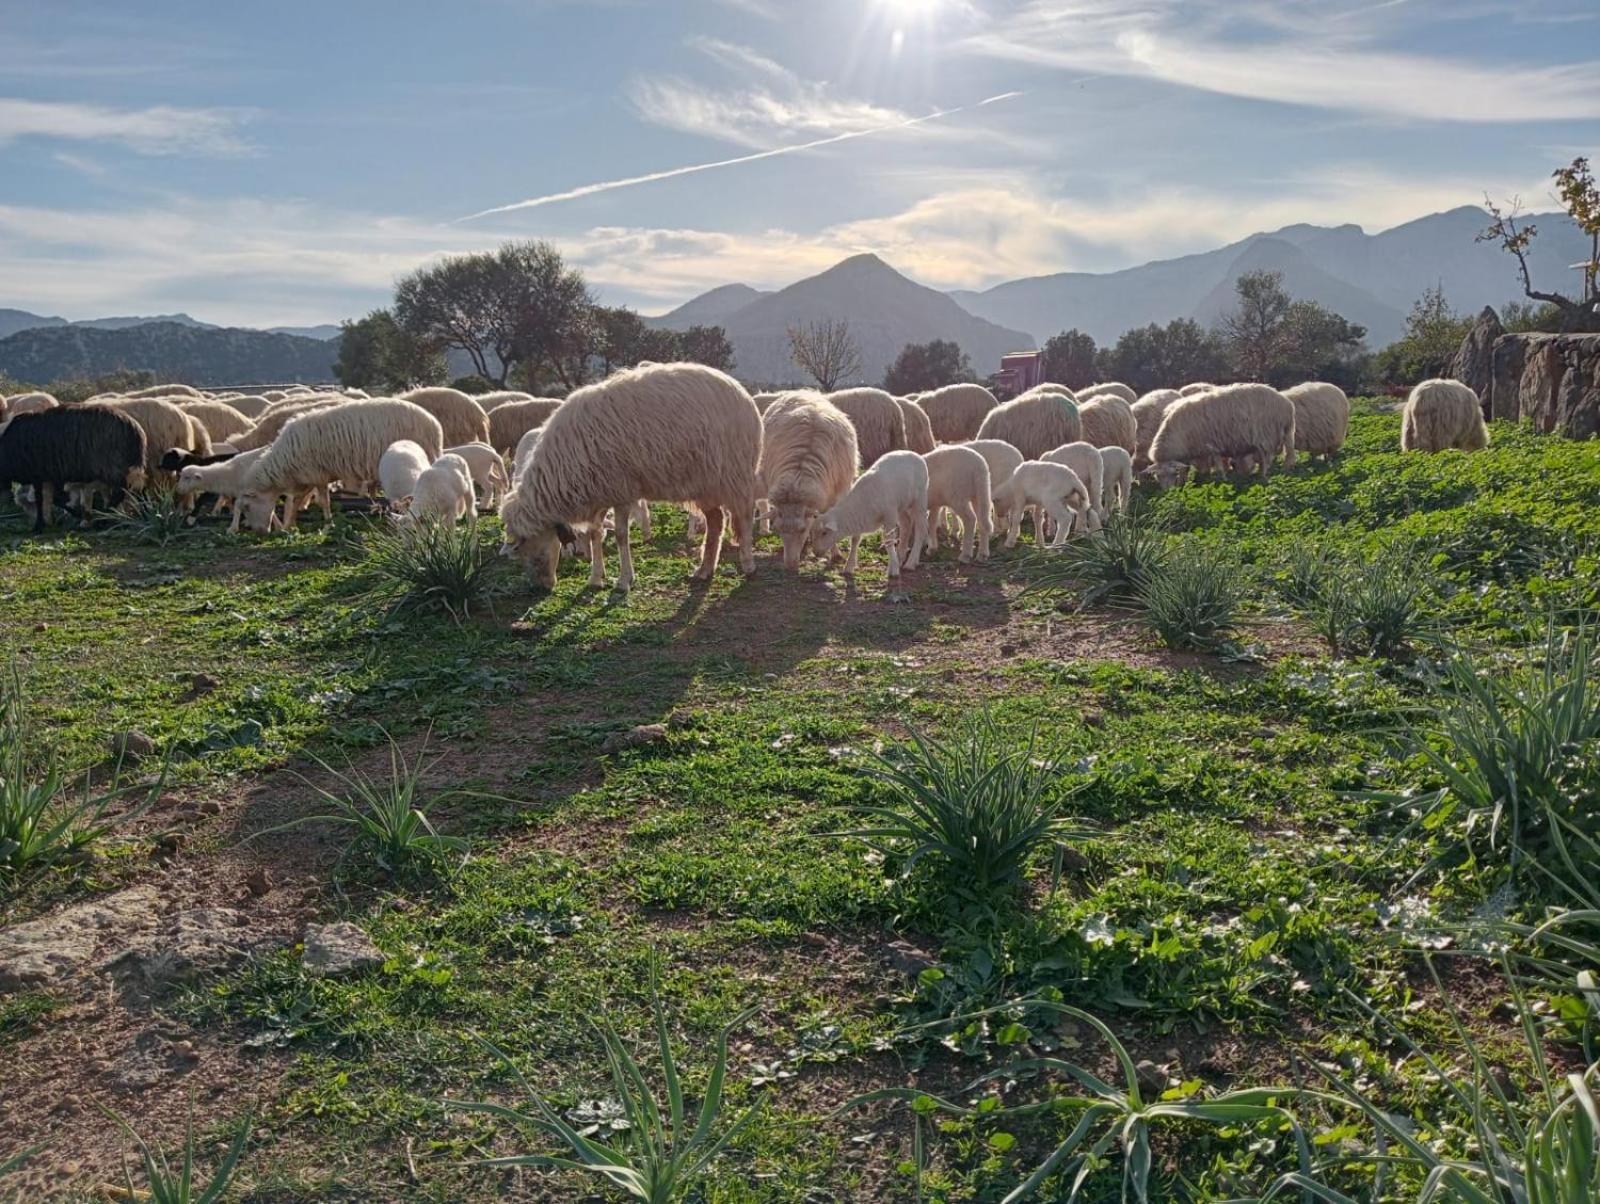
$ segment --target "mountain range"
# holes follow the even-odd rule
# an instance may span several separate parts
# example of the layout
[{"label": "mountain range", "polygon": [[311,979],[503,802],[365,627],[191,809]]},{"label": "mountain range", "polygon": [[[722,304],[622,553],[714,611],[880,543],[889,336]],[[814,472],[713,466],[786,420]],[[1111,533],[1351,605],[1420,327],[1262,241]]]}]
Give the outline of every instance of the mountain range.
[{"label": "mountain range", "polygon": [[324,382],[332,379],[332,366],[338,352],[338,342],[293,334],[162,320],[105,328],[83,322],[26,329],[0,339],[0,371],[17,380],[41,383],[67,378],[92,376],[120,369],[151,370],[163,381],[179,381],[199,386],[250,383]]}]

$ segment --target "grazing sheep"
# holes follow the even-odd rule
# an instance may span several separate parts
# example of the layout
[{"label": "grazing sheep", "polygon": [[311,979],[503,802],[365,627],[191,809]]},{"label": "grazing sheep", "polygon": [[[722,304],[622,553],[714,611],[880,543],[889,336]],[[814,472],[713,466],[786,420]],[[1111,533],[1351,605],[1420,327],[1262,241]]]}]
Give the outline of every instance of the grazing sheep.
[{"label": "grazing sheep", "polygon": [[489,430],[487,442],[501,454],[508,454],[515,448],[526,433],[543,425],[563,403],[557,399],[545,398],[510,399],[498,405],[488,414]]},{"label": "grazing sheep", "polygon": [[252,430],[228,440],[240,452],[267,446],[274,441],[290,421],[306,413],[334,407],[342,403],[325,399],[271,407],[262,413]]},{"label": "grazing sheep", "polygon": [[[742,572],[754,572],[752,527],[761,444],[761,418],[744,389],[726,373],[696,364],[665,364],[623,371],[573,393],[549,419],[527,465],[501,505],[508,551],[517,556],[546,588],[554,587],[560,544],[573,542],[573,528],[597,530],[607,509],[613,512],[621,566],[619,586],[631,589],[634,576],[629,539],[629,513],[638,501],[695,502],[707,517],[707,530],[696,580],[711,580],[718,565],[725,509],[731,516]],[[591,584],[605,583],[604,550],[591,538]]]},{"label": "grazing sheep", "polygon": [[984,457],[990,471],[991,491],[1006,480],[1026,458],[1015,446],[1002,439],[972,440],[964,444]]},{"label": "grazing sheep", "polygon": [[941,510],[947,508],[955,515],[961,526],[960,562],[989,559],[993,511],[989,467],[984,457],[968,445],[947,445],[923,454],[928,474],[926,546],[930,555],[938,547],[938,518]]},{"label": "grazing sheep", "polygon": [[905,426],[907,449],[924,455],[935,450],[937,445],[930,421],[924,411],[916,404],[908,398],[896,398],[896,402],[901,411]]},{"label": "grazing sheep", "polygon": [[1138,394],[1132,387],[1120,382],[1104,382],[1087,387],[1076,392],[1080,398],[1091,398],[1098,395],[1110,395],[1118,397],[1131,406],[1138,398]]},{"label": "grazing sheep", "polygon": [[1120,446],[1131,455],[1135,453],[1137,445],[1137,423],[1130,404],[1118,395],[1102,393],[1091,397],[1079,407],[1082,433],[1081,438],[1097,447]]},{"label": "grazing sheep", "polygon": [[847,416],[818,392],[801,390],[778,395],[762,416],[763,434],[759,478],[783,545],[784,566],[798,569],[814,522],[849,489],[857,474],[859,462],[857,431]]},{"label": "grazing sheep", "polygon": [[208,492],[218,495],[211,514],[220,514],[225,507],[232,505],[233,515],[229,528],[230,533],[237,533],[243,510],[237,501],[256,462],[265,452],[264,448],[239,454],[228,459],[206,464],[191,464],[182,468],[177,478],[176,493],[190,505],[201,494]]},{"label": "grazing sheep", "polygon": [[901,545],[908,547],[904,568],[915,569],[927,537],[929,471],[923,457],[911,451],[895,450],[884,455],[855,481],[847,493],[816,521],[814,532],[815,549],[818,555],[831,561],[837,541],[848,537],[851,546],[843,572],[852,576],[857,569],[859,544],[863,535],[881,529],[888,562],[888,575],[893,580],[900,575]]},{"label": "grazing sheep", "polygon": [[1175,389],[1158,389],[1145,394],[1132,405],[1131,410],[1135,420],[1135,447],[1133,457],[1134,466],[1141,470],[1148,462],[1148,449],[1167,409],[1181,398],[1182,394]]},{"label": "grazing sheep", "polygon": [[1489,446],[1490,436],[1482,417],[1480,399],[1470,387],[1456,380],[1435,378],[1420,383],[1411,390],[1404,408],[1401,441],[1401,451],[1440,451],[1452,448],[1468,451],[1481,450]]},{"label": "grazing sheep", "polygon": [[1078,441],[1054,449],[1041,458],[1043,461],[1064,464],[1075,472],[1088,491],[1089,505],[1086,515],[1086,530],[1092,532],[1099,529],[1104,523],[1107,514],[1104,501],[1105,479],[1105,462],[1101,449],[1087,441]]},{"label": "grazing sheep", "polygon": [[446,447],[445,455],[454,454],[467,463],[472,481],[482,492],[484,506],[495,507],[510,484],[503,458],[492,446],[482,442]]},{"label": "grazing sheep", "polygon": [[53,395],[45,392],[29,392],[10,396],[5,400],[4,413],[7,418],[24,414],[37,413],[58,407],[59,403]]},{"label": "grazing sheep", "polygon": [[884,390],[864,387],[842,390],[827,395],[827,400],[847,416],[856,430],[861,468],[869,468],[880,458],[890,452],[907,448],[905,420],[895,399]]},{"label": "grazing sheep", "polygon": [[533,395],[523,392],[512,390],[501,390],[475,396],[475,399],[485,413],[490,413],[499,406],[512,401],[523,401],[534,400]]},{"label": "grazing sheep", "polygon": [[429,457],[422,447],[412,440],[407,439],[394,442],[383,452],[378,465],[378,480],[384,497],[391,508],[402,507],[405,500],[415,494],[417,479],[430,465]]},{"label": "grazing sheep", "polygon": [[1122,447],[1105,447],[1099,449],[1102,461],[1103,477],[1101,508],[1104,515],[1113,509],[1125,511],[1131,500],[1134,473],[1132,457]]},{"label": "grazing sheep", "polygon": [[1295,406],[1295,434],[1296,450],[1311,456],[1330,457],[1342,447],[1346,439],[1350,410],[1348,397],[1339,386],[1326,382],[1305,382],[1283,392]]},{"label": "grazing sheep", "polygon": [[228,396],[222,400],[229,406],[253,421],[259,418],[268,408],[270,404],[263,398],[251,395]]},{"label": "grazing sheep", "polygon": [[769,391],[752,394],[752,401],[756,405],[758,412],[764,414],[774,401],[786,394],[782,391]]},{"label": "grazing sheep", "polygon": [[182,402],[178,406],[192,418],[197,420],[203,425],[210,440],[214,444],[231,440],[235,436],[243,434],[253,427],[253,422],[237,410],[223,402],[206,400]]},{"label": "grazing sheep", "polygon": [[984,418],[976,437],[981,440],[998,439],[1009,443],[1023,454],[1024,460],[1036,460],[1054,447],[1077,441],[1082,437],[1079,410],[1073,399],[1053,392],[1029,392],[995,408]]},{"label": "grazing sheep", "polygon": [[1031,460],[1020,465],[1003,484],[991,490],[997,516],[1007,525],[1006,548],[1014,548],[1020,534],[1022,515],[1031,507],[1043,512],[1055,525],[1055,535],[1045,546],[1052,548],[1060,547],[1072,533],[1075,518],[1082,516],[1086,525],[1089,500],[1087,487],[1072,469],[1063,464]]},{"label": "grazing sheep", "polygon": [[1192,382],[1181,387],[1179,390],[1180,395],[1186,397],[1211,390],[1217,387],[1217,386],[1208,382]]},{"label": "grazing sheep", "polygon": [[964,442],[976,438],[985,418],[998,404],[993,394],[981,384],[961,383],[946,386],[922,395],[916,402],[928,417],[935,438],[942,443]]},{"label": "grazing sheep", "polygon": [[413,522],[430,521],[456,523],[472,513],[474,500],[473,488],[468,463],[461,456],[446,452],[418,476],[413,495],[407,499],[409,517]]},{"label": "grazing sheep", "polygon": [[488,415],[472,397],[456,389],[445,387],[426,387],[411,390],[400,395],[400,399],[412,402],[430,413],[440,422],[447,445],[490,441],[490,435]]},{"label": "grazing sheep", "polygon": [[201,400],[205,395],[198,389],[185,384],[171,383],[152,386],[128,392],[123,395],[126,399],[168,399],[179,397]]},{"label": "grazing sheep", "polygon": [[252,470],[239,504],[244,507],[243,525],[263,534],[276,522],[276,499],[282,494],[286,499],[281,527],[294,529],[299,497],[308,490],[326,487],[339,480],[352,485],[378,481],[380,458],[397,440],[413,439],[430,458],[437,458],[443,450],[443,432],[436,418],[417,405],[393,398],[352,401],[329,407],[311,409],[291,419]]},{"label": "grazing sheep", "polygon": [[1259,462],[1264,478],[1274,457],[1282,452],[1286,469],[1294,467],[1294,404],[1277,391],[1263,384],[1234,384],[1183,398],[1168,410],[1150,447],[1151,469],[1162,488],[1181,482],[1191,469],[1202,471],[1218,467],[1226,459],[1244,459],[1252,467]]},{"label": "grazing sheep", "polygon": [[120,503],[122,491],[142,487],[147,457],[146,438],[142,427],[128,414],[103,406],[74,406],[17,414],[0,429],[0,485],[32,486],[37,504],[35,530],[41,530],[51,517],[56,489],[65,490],[69,484],[102,486],[110,492],[112,505]]},{"label": "grazing sheep", "polygon": [[512,457],[512,487],[514,488],[531,462],[533,452],[541,438],[543,431],[542,426],[526,432],[518,442]]},{"label": "grazing sheep", "polygon": [[170,401],[156,397],[130,398],[103,403],[128,415],[143,428],[146,438],[146,475],[150,480],[171,482],[172,476],[161,468],[162,457],[170,448],[207,456],[211,449],[211,441],[203,424]]},{"label": "grazing sheep", "polygon": [[1071,398],[1076,401],[1078,395],[1066,385],[1055,382],[1042,382],[1027,390],[1028,393],[1053,393]]}]

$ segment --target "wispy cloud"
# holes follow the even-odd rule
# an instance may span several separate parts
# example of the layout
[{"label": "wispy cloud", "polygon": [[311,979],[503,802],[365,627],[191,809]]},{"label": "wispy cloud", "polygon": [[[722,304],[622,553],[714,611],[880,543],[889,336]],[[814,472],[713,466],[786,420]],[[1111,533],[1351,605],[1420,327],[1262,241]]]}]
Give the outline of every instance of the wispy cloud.
[{"label": "wispy cloud", "polygon": [[1366,5],[1367,21],[1342,20],[1361,6],[1314,12],[1302,5],[1242,5],[1223,0],[1183,5],[1174,0],[1149,0],[1128,6],[1101,0],[1033,0],[1017,12],[964,40],[969,51],[1018,62],[1147,78],[1231,96],[1344,111],[1440,122],[1498,123],[1600,119],[1600,59],[1540,65],[1504,60],[1481,62],[1390,49],[1377,40],[1383,30]]},{"label": "wispy cloud", "polygon": [[1007,92],[986,98],[973,104],[935,111],[925,115],[897,120],[877,126],[849,131],[797,144],[781,146],[727,159],[683,166],[641,175],[594,183],[479,211],[458,220],[469,221],[497,214],[528,209],[582,198],[591,195],[821,148],[860,138],[918,127],[926,123],[1015,98],[1021,92]]},{"label": "wispy cloud", "polygon": [[159,106],[134,109],[121,109],[92,104],[0,97],[0,145],[30,137],[71,141],[113,142],[145,155],[189,154],[214,156],[240,154],[249,149],[237,132],[242,115],[236,111]]}]

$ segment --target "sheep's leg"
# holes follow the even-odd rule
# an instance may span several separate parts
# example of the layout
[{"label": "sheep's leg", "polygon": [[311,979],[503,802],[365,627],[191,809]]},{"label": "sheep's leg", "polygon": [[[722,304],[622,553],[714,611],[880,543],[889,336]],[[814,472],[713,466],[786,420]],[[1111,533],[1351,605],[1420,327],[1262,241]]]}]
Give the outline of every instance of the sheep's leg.
[{"label": "sheep's leg", "polygon": [[885,527],[883,531],[883,541],[888,560],[888,575],[891,580],[896,580],[900,575],[900,561],[898,544],[896,537],[899,532],[899,527],[892,529]]},{"label": "sheep's leg", "polygon": [[324,524],[331,524],[333,520],[333,509],[331,499],[332,488],[328,485],[324,485],[315,490],[315,499],[322,507]]},{"label": "sheep's leg", "polygon": [[978,536],[977,547],[977,560],[984,561],[989,559],[991,551],[992,525],[992,511],[977,505],[975,509]]},{"label": "sheep's leg", "polygon": [[964,498],[955,510],[962,529],[961,545],[958,560],[962,563],[970,563],[973,557],[977,520],[975,509],[971,501]]},{"label": "sheep's leg", "polygon": [[1020,534],[1022,507],[1016,506],[1010,512],[1007,519],[1007,533],[1004,545],[1008,550],[1016,547]]},{"label": "sheep's leg", "polygon": [[53,525],[53,515],[54,487],[53,483],[44,482],[35,486],[35,500],[37,507],[35,526],[35,532],[42,532],[47,524],[47,516],[49,516],[48,525]]},{"label": "sheep's leg", "polygon": [[587,532],[591,564],[590,587],[603,587],[606,583],[606,575],[604,551],[604,530],[603,521],[599,517]]},{"label": "sheep's leg", "polygon": [[849,553],[843,571],[846,576],[852,576],[856,573],[858,566],[858,552],[861,539],[860,535],[851,536]]},{"label": "sheep's leg", "polygon": [[749,505],[733,507],[730,519],[736,544],[738,548],[740,571],[747,576],[755,572],[754,542],[754,507]]},{"label": "sheep's leg", "polygon": [[619,569],[618,588],[625,591],[631,590],[635,578],[631,548],[629,511],[635,508],[631,506],[627,508],[618,507],[613,511],[615,532],[619,553]]},{"label": "sheep's leg", "polygon": [[916,507],[902,516],[902,522],[899,532],[899,539],[908,546],[905,568],[915,570],[919,566],[922,547],[926,540],[928,527],[925,508]]},{"label": "sheep's leg", "polygon": [[702,505],[701,509],[705,520],[705,536],[700,565],[691,576],[692,580],[710,581],[714,578],[720,556],[723,533],[724,519],[722,508],[717,505]]}]

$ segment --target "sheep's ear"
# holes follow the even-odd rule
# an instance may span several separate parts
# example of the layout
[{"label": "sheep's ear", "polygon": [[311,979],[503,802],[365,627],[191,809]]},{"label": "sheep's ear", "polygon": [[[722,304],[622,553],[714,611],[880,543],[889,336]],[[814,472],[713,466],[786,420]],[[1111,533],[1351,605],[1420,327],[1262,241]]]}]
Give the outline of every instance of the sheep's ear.
[{"label": "sheep's ear", "polygon": [[577,538],[576,534],[568,524],[561,522],[557,522],[554,527],[555,532],[559,540],[564,544],[571,544],[576,542]]}]

